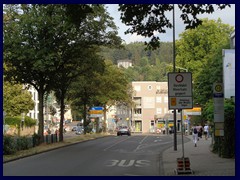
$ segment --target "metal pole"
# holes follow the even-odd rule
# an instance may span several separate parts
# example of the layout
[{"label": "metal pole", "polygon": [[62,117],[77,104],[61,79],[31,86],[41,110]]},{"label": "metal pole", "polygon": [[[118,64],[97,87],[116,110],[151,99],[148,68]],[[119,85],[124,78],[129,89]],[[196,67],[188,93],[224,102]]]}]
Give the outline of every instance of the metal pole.
[{"label": "metal pole", "polygon": [[183,121],[182,116],[182,110],[180,110],[181,112],[181,129],[182,133],[181,131],[182,137],[182,148],[183,158],[184,160],[184,140],[183,137],[184,139],[183,134],[183,126],[182,119]]},{"label": "metal pole", "polygon": [[[176,64],[175,66],[175,16],[174,3],[173,6],[173,71],[174,73],[176,69],[175,68]],[[176,110],[175,108],[173,113],[174,119],[174,149],[176,152],[177,148],[177,130],[176,126],[177,128],[176,121],[177,121],[176,114]]]}]

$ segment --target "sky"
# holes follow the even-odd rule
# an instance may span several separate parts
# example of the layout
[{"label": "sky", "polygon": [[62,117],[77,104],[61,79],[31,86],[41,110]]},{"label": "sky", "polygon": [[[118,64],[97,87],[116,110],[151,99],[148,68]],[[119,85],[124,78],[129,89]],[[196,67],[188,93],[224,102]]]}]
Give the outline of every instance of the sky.
[{"label": "sky", "polygon": [[[142,41],[146,41],[150,40],[141,36],[138,36],[135,34],[132,35],[130,34],[125,35],[124,33],[129,27],[122,23],[121,24],[120,16],[120,12],[118,12],[118,5],[116,4],[107,4],[107,9],[110,14],[114,19],[114,21],[119,30],[118,32],[120,37],[124,40],[126,44],[128,44],[132,42]],[[235,27],[235,5],[231,3],[231,7],[226,7],[225,9],[221,10],[216,10],[211,14],[206,14],[200,15],[197,17],[201,18],[205,18],[217,20],[219,18],[221,19],[224,24],[228,24]],[[177,9],[179,8],[175,8],[175,36],[176,40],[179,39],[179,34],[181,33],[185,30],[185,26],[180,18],[180,10]],[[173,40],[173,33],[172,29],[167,29],[166,32],[159,35],[161,41],[164,42],[172,42]],[[169,13],[169,19],[172,20],[172,13],[173,12]]]}]

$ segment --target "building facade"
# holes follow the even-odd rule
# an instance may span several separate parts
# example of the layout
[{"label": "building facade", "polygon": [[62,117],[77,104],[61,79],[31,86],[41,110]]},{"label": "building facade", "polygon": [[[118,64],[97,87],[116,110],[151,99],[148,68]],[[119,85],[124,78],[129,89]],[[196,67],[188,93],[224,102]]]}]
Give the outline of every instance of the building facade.
[{"label": "building facade", "polygon": [[[132,83],[132,87],[133,85],[134,92],[133,96],[134,106],[132,110],[131,124],[133,132],[152,133],[156,132],[158,130],[168,129],[173,127],[173,118],[172,111],[168,109],[168,82],[145,81],[137,81]],[[180,129],[180,122],[181,118],[180,114],[177,114],[177,131],[181,130]]]},{"label": "building facade", "polygon": [[29,86],[31,87],[27,90],[31,93],[32,97],[33,102],[34,100],[35,105],[33,110],[30,110],[28,114],[26,115],[34,119],[38,120],[39,110],[39,102],[38,93],[36,89],[32,86]]},{"label": "building facade", "polygon": [[120,67],[126,68],[134,66],[132,64],[132,60],[126,59],[123,60],[118,60],[117,62],[117,66]]}]

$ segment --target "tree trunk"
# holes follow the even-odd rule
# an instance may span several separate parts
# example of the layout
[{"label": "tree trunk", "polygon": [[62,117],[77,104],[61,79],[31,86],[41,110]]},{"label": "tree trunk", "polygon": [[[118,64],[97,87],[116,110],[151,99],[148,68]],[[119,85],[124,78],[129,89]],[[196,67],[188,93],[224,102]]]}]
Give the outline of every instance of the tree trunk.
[{"label": "tree trunk", "polygon": [[104,117],[103,128],[103,132],[106,133],[107,131],[107,118],[106,114],[107,108],[106,110],[106,105],[104,105],[103,114],[104,112]]},{"label": "tree trunk", "polygon": [[87,112],[86,108],[86,104],[84,101],[83,110],[83,118],[84,120],[83,124],[84,128],[84,134],[88,133],[87,132],[87,122],[86,118]]},{"label": "tree trunk", "polygon": [[43,102],[44,90],[41,89],[41,87],[38,91],[39,101],[39,116],[38,114],[39,125],[38,134],[40,138],[40,143],[43,143],[44,141],[44,125],[43,110]]},{"label": "tree trunk", "polygon": [[60,123],[59,136],[59,140],[60,142],[63,141],[63,129],[64,115],[65,107],[64,102],[65,94],[62,90],[61,94],[62,92],[60,102],[61,103],[60,108],[61,114]]}]

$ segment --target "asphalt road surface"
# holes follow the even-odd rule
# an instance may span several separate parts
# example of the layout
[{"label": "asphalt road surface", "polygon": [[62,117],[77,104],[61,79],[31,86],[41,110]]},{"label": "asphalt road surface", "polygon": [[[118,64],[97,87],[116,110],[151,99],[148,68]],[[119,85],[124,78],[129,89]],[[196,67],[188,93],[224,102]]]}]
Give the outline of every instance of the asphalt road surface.
[{"label": "asphalt road surface", "polygon": [[[173,146],[173,135],[133,135],[131,136],[110,136],[84,142],[55,150],[40,154],[3,164],[3,175],[6,176],[159,176],[164,175],[162,156],[162,152],[166,149]],[[178,137],[178,143],[181,143],[181,137]]]}]

